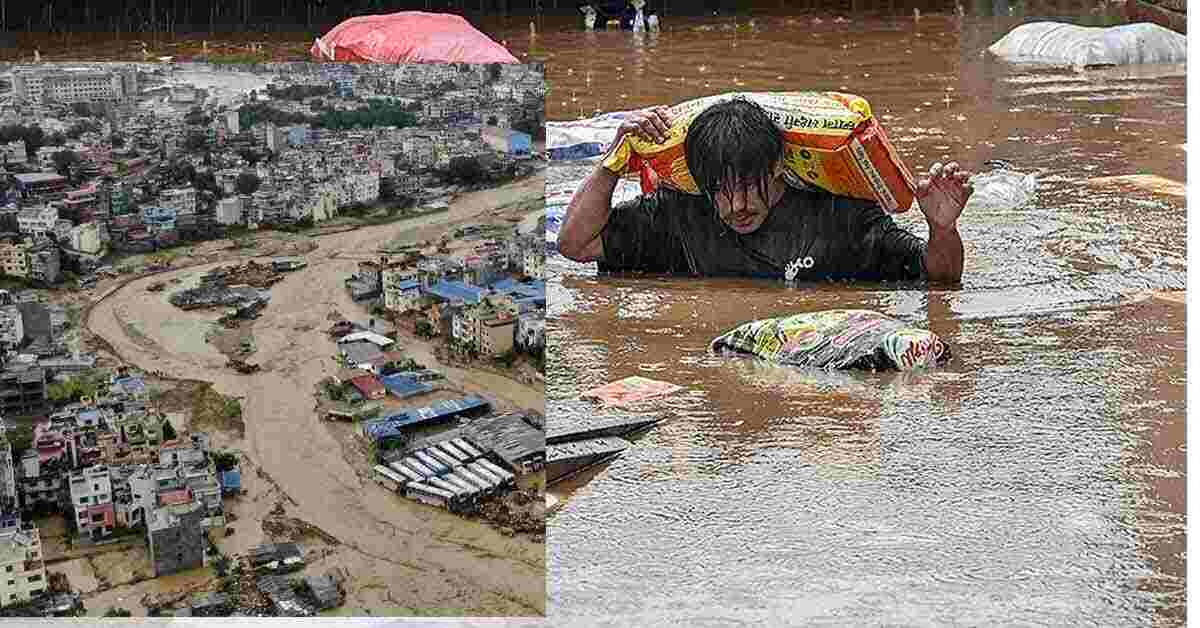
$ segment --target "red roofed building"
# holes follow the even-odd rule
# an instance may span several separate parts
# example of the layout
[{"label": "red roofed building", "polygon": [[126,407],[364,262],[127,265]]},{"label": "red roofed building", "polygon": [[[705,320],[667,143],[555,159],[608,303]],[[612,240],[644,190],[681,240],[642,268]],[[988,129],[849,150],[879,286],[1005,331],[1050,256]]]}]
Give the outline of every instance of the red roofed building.
[{"label": "red roofed building", "polygon": [[179,504],[184,504],[192,501],[192,496],[190,488],[184,488],[168,491],[163,491],[158,494],[158,501],[160,506],[167,506]]},{"label": "red roofed building", "polygon": [[374,400],[385,398],[387,392],[385,387],[372,375],[364,375],[350,379],[350,383],[362,394],[365,399]]}]

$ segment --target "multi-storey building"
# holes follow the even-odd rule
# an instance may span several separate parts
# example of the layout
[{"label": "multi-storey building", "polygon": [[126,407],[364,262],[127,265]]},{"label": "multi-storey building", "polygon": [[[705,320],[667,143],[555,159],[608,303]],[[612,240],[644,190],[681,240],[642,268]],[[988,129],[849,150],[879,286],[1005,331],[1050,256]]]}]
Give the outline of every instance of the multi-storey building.
[{"label": "multi-storey building", "polygon": [[40,533],[36,526],[24,526],[0,531],[0,606],[9,606],[27,602],[46,593],[47,585]]},{"label": "multi-storey building", "polygon": [[0,306],[0,351],[9,352],[16,350],[24,343],[25,338],[23,317],[20,310],[14,305]]},{"label": "multi-storey building", "polygon": [[196,190],[191,187],[184,187],[184,188],[164,190],[159,194],[159,206],[173,209],[177,215],[182,214],[192,214],[196,213],[197,205],[197,199]]},{"label": "multi-storey building", "polygon": [[49,204],[21,209],[17,216],[18,230],[21,234],[38,238],[46,237],[53,238],[56,224],[59,218],[57,208]]},{"label": "multi-storey building", "polygon": [[86,222],[72,227],[67,239],[69,245],[73,250],[89,254],[99,254],[103,249],[103,242],[100,228],[97,222]]},{"label": "multi-storey building", "polygon": [[49,240],[41,240],[31,244],[27,252],[29,263],[28,279],[48,285],[57,283],[61,275],[61,254],[57,245]]},{"label": "multi-storey building", "polygon": [[16,101],[38,103],[56,102],[65,103],[103,101],[127,101],[136,99],[138,92],[136,71],[132,69],[109,71],[91,69],[77,70],[19,68],[13,72],[14,97]]},{"label": "multi-storey building", "polygon": [[29,273],[28,246],[25,242],[0,241],[0,267],[5,275],[16,277],[28,277]]},{"label": "multi-storey building", "polygon": [[112,485],[108,467],[104,465],[96,465],[69,474],[68,487],[71,508],[69,512],[73,512],[78,536],[81,540],[94,542],[110,536],[115,527],[115,515],[112,494]]},{"label": "multi-storey building", "polygon": [[217,202],[216,220],[219,224],[226,225],[235,225],[243,223],[243,211],[241,198],[236,197],[223,198]]}]

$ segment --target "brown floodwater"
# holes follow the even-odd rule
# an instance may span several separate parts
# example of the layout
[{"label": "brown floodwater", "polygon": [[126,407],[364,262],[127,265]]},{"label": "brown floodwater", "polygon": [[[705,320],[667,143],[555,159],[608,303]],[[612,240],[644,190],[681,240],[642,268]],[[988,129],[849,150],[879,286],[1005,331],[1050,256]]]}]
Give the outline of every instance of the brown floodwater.
[{"label": "brown floodwater", "polygon": [[[550,120],[563,120],[734,90],[835,89],[869,99],[907,163],[921,173],[934,161],[955,159],[973,171],[998,158],[1037,178],[1037,199],[1023,208],[971,206],[959,222],[968,260],[961,289],[846,284],[794,286],[756,280],[597,276],[595,266],[548,257],[551,302],[546,414],[551,421],[586,422],[598,412],[579,392],[636,374],[682,385],[686,391],[629,409],[668,417],[615,460],[557,488],[562,504],[550,520],[549,614],[572,618],[572,625],[1182,625],[1185,621],[1185,307],[1146,292],[1186,288],[1184,199],[1133,188],[1115,190],[1087,185],[1095,177],[1144,173],[1185,180],[1185,77],[1180,67],[1088,72],[1009,66],[981,56],[981,51],[1021,20],[1058,15],[1079,23],[1114,23],[1102,5],[1057,3],[1068,13],[1014,3],[1013,15],[996,17],[991,3],[958,19],[950,15],[852,17],[849,23],[765,14],[735,28],[731,18],[675,19],[662,34],[580,33],[573,24],[543,32]],[[936,331],[955,351],[947,369],[911,375],[812,372],[708,355],[706,345],[715,335],[751,319],[829,308],[870,308]],[[570,161],[549,168],[548,186],[581,181],[590,166]],[[928,230],[912,212],[898,221],[924,237]]]}]

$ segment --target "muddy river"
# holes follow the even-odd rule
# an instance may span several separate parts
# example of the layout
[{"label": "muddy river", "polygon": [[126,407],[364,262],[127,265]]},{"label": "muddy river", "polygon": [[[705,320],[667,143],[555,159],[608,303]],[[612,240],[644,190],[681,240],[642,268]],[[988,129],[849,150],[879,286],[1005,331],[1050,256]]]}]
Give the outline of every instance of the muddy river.
[{"label": "muddy river", "polygon": [[[783,17],[766,15],[669,21],[670,31],[656,34],[545,32],[549,119],[564,120],[732,90],[831,89],[866,96],[908,164],[922,174],[933,161],[954,159],[975,171],[1000,158],[1037,179],[1036,200],[1021,207],[973,204],[959,222],[968,257],[961,289],[829,284],[792,287],[765,281],[596,276],[595,266],[548,258],[551,302],[547,411],[551,421],[587,421],[595,411],[578,393],[609,381],[637,374],[682,385],[686,391],[632,408],[668,417],[616,460],[560,487],[549,553],[549,614],[573,617],[578,625],[1182,625],[1185,612],[1185,313],[1181,296],[1186,276],[1184,199],[1137,187],[1095,186],[1096,177],[1148,174],[1185,180],[1185,77],[1181,67],[1088,72],[1008,66],[983,57],[980,51],[1033,12],[992,18],[990,5],[966,14],[834,19],[834,14]],[[748,319],[826,308],[868,308],[932,329],[951,345],[956,356],[946,369],[922,375],[812,373],[705,355],[709,339]],[[562,163],[548,174],[550,184],[582,180],[588,166]],[[1071,20],[1095,25],[1114,19],[1090,4]],[[898,220],[923,237],[928,231],[915,211]]]}]

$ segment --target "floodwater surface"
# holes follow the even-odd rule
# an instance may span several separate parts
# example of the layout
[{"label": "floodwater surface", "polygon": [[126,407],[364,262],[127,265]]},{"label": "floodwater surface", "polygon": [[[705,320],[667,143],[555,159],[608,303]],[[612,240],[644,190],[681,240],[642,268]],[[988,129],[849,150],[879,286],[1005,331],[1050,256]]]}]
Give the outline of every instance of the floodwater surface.
[{"label": "floodwater surface", "polygon": [[[1148,174],[1184,181],[1185,76],[1181,67],[1083,72],[1010,66],[983,57],[980,52],[1023,18],[972,16],[876,17],[757,17],[753,27],[715,18],[671,21],[661,34],[546,32],[549,118],[563,120],[734,90],[833,89],[866,96],[909,166],[921,174],[935,161],[956,160],[973,171],[996,159],[1037,178],[1037,198],[1024,206],[972,203],[959,222],[968,261],[959,289],[839,284],[790,286],[768,281],[596,276],[595,266],[548,257],[551,306],[547,410],[549,421],[586,422],[598,411],[578,394],[606,382],[637,374],[682,385],[686,391],[631,408],[668,417],[614,461],[559,486],[549,554],[550,616],[572,617],[572,625],[1182,625],[1185,621],[1185,307],[1160,292],[1185,289],[1185,200],[1135,186],[1116,188],[1094,184],[1097,177]],[[750,319],[828,308],[870,308],[935,331],[954,349],[948,368],[923,374],[822,373],[707,355],[707,344],[715,335]],[[589,166],[572,163],[550,168],[548,185],[581,180]],[[897,218],[922,237],[928,234],[918,211]],[[1073,22],[1104,22],[1089,6]]]}]

